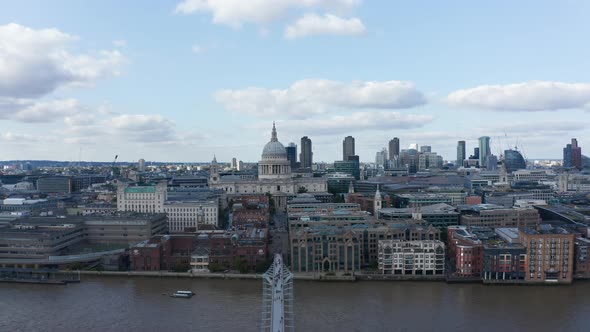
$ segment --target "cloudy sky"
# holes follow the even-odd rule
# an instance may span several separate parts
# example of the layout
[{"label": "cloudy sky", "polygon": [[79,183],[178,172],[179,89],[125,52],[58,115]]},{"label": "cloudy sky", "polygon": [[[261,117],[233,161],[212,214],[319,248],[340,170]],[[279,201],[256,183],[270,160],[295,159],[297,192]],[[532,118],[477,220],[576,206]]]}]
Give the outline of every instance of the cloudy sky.
[{"label": "cloudy sky", "polygon": [[186,0],[146,2],[142,1],[20,1],[4,2],[0,11],[0,159],[112,160],[116,153],[120,160],[209,161],[215,153],[219,161],[227,161],[234,157],[246,161],[257,161],[263,146],[269,139],[273,119],[277,124],[279,138],[285,145],[306,135],[313,139],[314,161],[333,161],[341,158],[343,137],[354,135],[361,160],[369,161],[392,137],[400,137],[402,148],[414,143],[429,145],[447,159],[454,160],[457,140],[466,140],[470,152],[479,136],[491,136],[493,154],[517,144],[527,158],[561,158],[563,145],[576,136],[584,151],[590,150],[590,30],[590,1],[451,1],[301,0]]}]

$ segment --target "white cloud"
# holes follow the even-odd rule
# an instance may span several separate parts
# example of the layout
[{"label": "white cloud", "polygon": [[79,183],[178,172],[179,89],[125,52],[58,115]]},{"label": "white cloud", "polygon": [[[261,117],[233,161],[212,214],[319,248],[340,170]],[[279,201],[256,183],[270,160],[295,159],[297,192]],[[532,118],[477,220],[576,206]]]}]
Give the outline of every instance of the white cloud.
[{"label": "white cloud", "polygon": [[366,29],[362,21],[358,18],[345,19],[331,14],[325,14],[323,17],[314,13],[310,13],[305,15],[293,24],[286,27],[285,32],[285,37],[288,39],[294,39],[314,35],[360,35],[365,33]]},{"label": "white cloud", "polygon": [[129,114],[124,114],[118,116],[112,117],[108,122],[116,132],[117,134],[129,137],[130,138],[135,141],[144,142],[165,142],[174,140],[175,126],[173,122],[159,115]]},{"label": "white cloud", "polygon": [[222,24],[237,27],[247,23],[266,24],[277,20],[285,16],[290,10],[297,9],[310,9],[314,8],[323,9],[327,9],[333,11],[346,11],[360,4],[362,0],[247,0],[184,0],[177,5],[174,13],[181,14],[206,13],[211,13],[213,17],[213,22],[217,24]]},{"label": "white cloud", "polygon": [[56,100],[45,102],[37,102],[15,113],[14,120],[25,122],[51,122],[57,119],[60,119],[64,116],[69,116],[74,115],[82,111],[83,109],[82,105],[75,99],[63,99],[61,100]]},{"label": "white cloud", "polygon": [[0,98],[0,119],[4,119],[22,122],[34,123],[45,122],[52,122],[61,119],[66,116],[71,116],[86,110],[76,99],[58,99],[46,101],[36,101],[32,99]]},{"label": "white cloud", "polygon": [[193,131],[184,131],[178,130],[174,122],[160,115],[140,114],[124,114],[102,113],[98,112],[91,114],[86,113],[69,116],[64,119],[65,128],[55,131],[54,135],[59,136],[65,143],[76,144],[89,144],[99,142],[109,145],[116,145],[121,142],[136,143],[190,145],[200,142],[206,138],[204,134]]},{"label": "white cloud", "polygon": [[543,81],[532,81],[522,83],[502,85],[484,85],[469,89],[455,91],[448,95],[447,102],[451,105],[459,107],[500,111],[550,111],[564,109],[573,109],[590,107],[590,84],[586,83],[570,83]]},{"label": "white cloud", "polygon": [[215,95],[215,99],[230,111],[256,116],[268,116],[285,115],[295,118],[305,118],[311,115],[325,113],[331,108],[358,109],[374,108],[381,109],[398,109],[415,107],[426,103],[426,97],[411,82],[395,81],[369,81],[365,82],[357,81],[349,83],[320,79],[308,79],[294,82],[288,89],[269,89],[254,87],[238,90],[220,90]]},{"label": "white cloud", "polygon": [[[429,115],[409,114],[403,114],[398,112],[384,111],[375,111],[373,112],[357,112],[347,115],[340,115],[317,119],[312,121],[302,120],[290,120],[285,123],[283,130],[288,133],[303,135],[313,135],[317,136],[338,135],[349,133],[355,133],[367,131],[386,131],[396,129],[408,129],[419,128],[433,121],[433,117]],[[263,126],[268,127],[268,123],[260,124],[262,130]]]},{"label": "white cloud", "polygon": [[122,48],[127,46],[127,41],[125,40],[115,40],[114,42],[113,40],[113,45],[117,47]]},{"label": "white cloud", "polygon": [[69,126],[87,126],[92,124],[95,123],[95,116],[92,114],[83,113],[81,114],[77,114],[69,116],[64,117],[64,123]]},{"label": "white cloud", "polygon": [[101,51],[94,54],[73,54],[68,51],[68,45],[79,38],[64,33],[56,29],[43,29],[37,30],[13,23],[5,25],[0,25],[0,97],[19,98],[36,98],[52,92],[60,87],[73,85],[80,86],[92,85],[96,80],[106,77],[119,75],[121,66],[127,61],[119,51]]},{"label": "white cloud", "polygon": [[9,132],[4,132],[0,133],[0,142],[21,143],[39,142],[39,138],[33,136],[22,134],[16,134],[12,132],[8,131]]}]

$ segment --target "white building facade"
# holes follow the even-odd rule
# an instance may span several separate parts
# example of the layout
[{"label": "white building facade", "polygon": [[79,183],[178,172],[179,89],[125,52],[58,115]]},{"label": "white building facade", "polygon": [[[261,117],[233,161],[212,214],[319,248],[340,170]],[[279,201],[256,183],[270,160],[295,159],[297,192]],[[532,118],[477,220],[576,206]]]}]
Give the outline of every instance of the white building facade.
[{"label": "white building facade", "polygon": [[168,227],[170,232],[175,232],[196,231],[203,225],[207,225],[218,226],[218,204],[217,200],[212,200],[210,201],[169,201],[164,204],[164,212],[167,213],[168,219]]},{"label": "white building facade", "polygon": [[444,275],[445,257],[445,247],[443,242],[436,240],[402,241],[400,240],[381,240],[378,244],[378,262],[380,272],[384,274],[397,275]]},{"label": "white building facade", "polygon": [[119,181],[117,185],[117,211],[132,211],[146,213],[160,213],[164,212],[164,204],[167,199],[167,183],[162,181],[154,185],[130,185],[127,183]]}]

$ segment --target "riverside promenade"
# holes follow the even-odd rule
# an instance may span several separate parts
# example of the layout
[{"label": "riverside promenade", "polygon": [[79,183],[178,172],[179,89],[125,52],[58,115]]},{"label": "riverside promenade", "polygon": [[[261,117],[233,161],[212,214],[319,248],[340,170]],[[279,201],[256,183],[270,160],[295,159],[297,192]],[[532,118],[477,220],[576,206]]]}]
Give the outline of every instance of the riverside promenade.
[{"label": "riverside promenade", "polygon": [[[138,277],[161,278],[181,278],[204,279],[232,279],[236,280],[240,279],[253,280],[262,279],[263,274],[256,274],[248,273],[244,274],[236,273],[201,273],[179,272],[157,271],[79,271],[81,276],[89,276]],[[376,274],[365,275],[365,274],[348,275],[308,273],[295,273],[293,277],[296,280],[321,281],[348,282],[361,281],[389,281],[393,280],[400,281],[445,281],[444,276],[433,276],[430,278],[418,278],[415,276],[392,276]],[[73,271],[61,271],[58,273],[71,274]]]},{"label": "riverside promenade", "polygon": [[[228,273],[201,273],[179,272],[157,271],[79,271],[81,276],[87,275],[88,276],[102,276],[109,277],[107,276],[120,277],[141,277],[164,278],[173,278],[216,279],[249,279],[251,280],[262,279],[263,274],[250,274]],[[293,279],[300,280],[322,280],[319,276],[311,274],[303,274],[301,275],[295,275]],[[61,271],[58,273],[71,274],[73,271]]]}]

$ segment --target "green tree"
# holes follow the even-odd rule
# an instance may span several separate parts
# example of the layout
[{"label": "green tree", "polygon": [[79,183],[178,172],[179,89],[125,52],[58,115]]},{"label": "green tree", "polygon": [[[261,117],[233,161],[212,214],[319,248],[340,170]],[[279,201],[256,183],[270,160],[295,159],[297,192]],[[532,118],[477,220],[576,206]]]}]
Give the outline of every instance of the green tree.
[{"label": "green tree", "polygon": [[444,242],[446,244],[448,240],[448,238],[447,227],[444,227],[440,228],[441,233],[440,234],[440,241]]},{"label": "green tree", "polygon": [[186,272],[190,269],[190,265],[188,263],[184,262],[175,265],[173,270],[175,271],[173,272]]},{"label": "green tree", "polygon": [[209,266],[209,271],[214,273],[219,272],[221,272],[225,270],[225,268],[219,264],[217,263],[210,263]]},{"label": "green tree", "polygon": [[234,262],[234,266],[236,270],[243,274],[249,272],[249,269],[247,265],[240,257],[236,257]]},{"label": "green tree", "polygon": [[255,272],[258,273],[262,273],[266,272],[272,263],[273,262],[267,259],[266,260],[258,261],[256,265]]},{"label": "green tree", "polygon": [[273,216],[274,216],[276,212],[275,203],[274,205],[274,200],[271,193],[267,192],[266,195],[268,197],[269,201],[269,211],[272,217]]},{"label": "green tree", "polygon": [[375,270],[379,269],[378,268],[378,261],[376,260],[372,260],[369,265],[370,269]]}]

